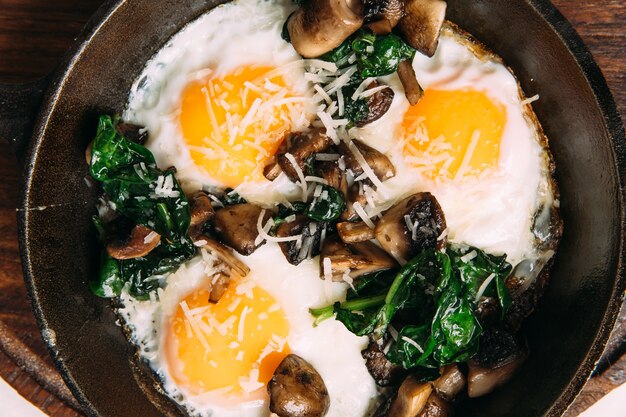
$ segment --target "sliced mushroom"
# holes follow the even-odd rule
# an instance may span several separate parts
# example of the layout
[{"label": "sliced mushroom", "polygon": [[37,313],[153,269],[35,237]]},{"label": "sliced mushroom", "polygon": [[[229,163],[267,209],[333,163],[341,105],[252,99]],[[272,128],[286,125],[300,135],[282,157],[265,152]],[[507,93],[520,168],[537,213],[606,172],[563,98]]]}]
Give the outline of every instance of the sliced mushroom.
[{"label": "sliced mushroom", "polygon": [[350,277],[354,279],[366,274],[372,273],[397,267],[397,262],[375,244],[368,241],[348,245],[337,239],[330,237],[326,239],[322,249],[320,259],[320,270],[321,278],[324,278],[324,260],[329,258],[331,267],[333,281],[342,282],[344,275],[347,271]]},{"label": "sliced mushroom", "polygon": [[441,376],[432,383],[437,393],[444,399],[451,402],[466,386],[466,380],[465,375],[461,372],[456,364],[450,364],[441,368]]},{"label": "sliced mushroom", "polygon": [[266,178],[271,181],[275,180],[282,172],[282,169],[277,159],[277,155],[283,154],[287,152],[291,145],[291,141],[296,135],[289,133],[284,138],[274,155],[270,157],[264,169],[263,173]]},{"label": "sliced mushroom", "polygon": [[211,289],[209,299],[210,303],[217,303],[222,297],[228,288],[230,281],[230,276],[222,272],[219,272],[212,278],[211,283]]},{"label": "sliced mushroom", "polygon": [[118,133],[119,133],[127,139],[133,142],[143,145],[147,141],[148,137],[148,133],[146,128],[135,124],[122,122],[122,123],[117,124],[116,129]]},{"label": "sliced mushroom", "polygon": [[366,185],[372,186],[371,181],[367,180],[361,181],[355,182],[350,186],[348,188],[346,196],[346,207],[340,218],[345,221],[355,221],[361,218],[360,217],[353,206],[357,203],[362,207],[366,207],[367,201],[364,191],[363,193],[363,186]]},{"label": "sliced mushroom", "polygon": [[336,224],[337,231],[342,241],[349,244],[362,242],[374,239],[375,238],[374,229],[371,228],[363,222],[342,222]]},{"label": "sliced mushroom", "polygon": [[108,243],[106,247],[107,253],[113,258],[120,260],[133,259],[145,256],[151,252],[155,248],[159,245],[161,237],[158,233],[142,225],[136,225],[132,230],[128,239],[124,241],[116,240]]},{"label": "sliced mushroom", "polygon": [[200,244],[214,254],[237,274],[242,277],[247,276],[250,271],[248,266],[237,258],[230,248],[211,238],[203,235],[200,235],[196,241],[196,244]]},{"label": "sliced mushroom", "polygon": [[278,155],[277,160],[284,173],[294,182],[299,180],[298,172],[294,166],[288,155],[291,155],[302,172],[305,172],[307,159],[316,153],[325,151],[333,144],[332,140],[321,131],[316,129],[308,133],[300,133],[295,135],[291,140],[290,145],[286,152]]},{"label": "sliced mushroom", "polygon": [[[374,93],[371,96],[367,97],[368,113],[365,119],[356,122],[356,126],[362,127],[379,119],[387,112],[391,105],[395,94],[393,90],[389,87],[388,87]],[[369,84],[366,91],[376,88],[380,86],[378,82],[374,81]]]},{"label": "sliced mushroom", "polygon": [[420,52],[432,58],[436,50],[441,27],[445,18],[446,6],[446,2],[441,0],[406,0],[404,9],[405,13],[404,17],[398,22],[398,28],[403,37],[408,44]]},{"label": "sliced mushroom", "polygon": [[330,404],[329,394],[324,382],[318,372],[305,360],[294,354],[288,354],[276,369],[267,387],[270,398],[269,410],[281,417],[323,417],[328,411]]},{"label": "sliced mushroom", "polygon": [[426,404],[432,391],[432,385],[429,383],[419,382],[412,376],[408,376],[402,383],[395,398],[394,399],[388,412],[386,417],[415,417],[420,413]]},{"label": "sliced mushroom", "polygon": [[298,213],[293,221],[281,223],[276,232],[276,237],[301,236],[298,240],[286,242],[280,242],[279,245],[288,262],[294,265],[300,264],[303,260],[312,258],[319,254],[321,236],[325,226],[321,223],[313,221],[304,215]]},{"label": "sliced mushroom", "polygon": [[340,151],[344,156],[346,167],[352,171],[356,177],[364,172],[363,165],[359,161],[361,158],[357,155],[360,154],[369,167],[373,170],[375,175],[382,181],[395,176],[395,168],[387,156],[375,149],[358,140],[352,140],[352,147],[343,142],[339,145]]},{"label": "sliced mushroom", "polygon": [[316,164],[317,171],[321,177],[327,181],[328,185],[340,191],[345,195],[347,192],[347,182],[345,172],[340,169],[337,161],[318,161]]},{"label": "sliced mushroom", "polygon": [[427,248],[443,248],[446,244],[445,239],[438,239],[446,228],[446,221],[442,210],[434,196],[427,192],[412,195],[404,199],[388,210],[378,222],[375,229],[375,235],[382,247],[396,259],[407,261],[419,252]]},{"label": "sliced mushroom", "polygon": [[190,237],[196,236],[202,232],[202,229],[205,223],[213,219],[215,212],[211,204],[208,194],[202,191],[198,191],[189,198],[191,216],[190,225],[188,233]]},{"label": "sliced mushroom", "polygon": [[363,8],[360,0],[316,0],[304,2],[290,17],[287,26],[290,39],[296,51],[305,58],[317,57],[337,47],[347,38],[359,29],[363,23]]},{"label": "sliced mushroom", "polygon": [[366,22],[377,22],[383,20],[389,22],[391,29],[396,26],[404,14],[404,0],[363,0],[364,16]]},{"label": "sliced mushroom", "polygon": [[92,165],[91,164],[92,154],[93,145],[93,141],[91,141],[88,145],[85,151],[85,158],[88,166]]},{"label": "sliced mushroom", "polygon": [[366,366],[370,374],[378,385],[383,386],[388,386],[395,385],[403,379],[406,374],[406,370],[401,366],[391,363],[382,351],[378,343],[374,341],[370,341],[367,348],[361,352],[362,356],[365,360]]},{"label": "sliced mushroom", "polygon": [[423,408],[416,417],[450,417],[454,415],[454,411],[450,404],[440,397],[437,393],[433,392],[429,397],[426,403]]},{"label": "sliced mushroom", "polygon": [[499,301],[494,297],[485,297],[483,296],[478,302],[475,313],[477,317],[480,322],[484,327],[488,327],[497,324],[501,316],[501,307]]},{"label": "sliced mushroom", "polygon": [[410,60],[406,60],[399,63],[397,72],[401,82],[405,91],[405,95],[411,106],[416,105],[423,96],[424,92],[418,81],[411,61]]},{"label": "sliced mushroom", "polygon": [[390,21],[386,19],[379,20],[369,23],[366,25],[374,34],[379,35],[385,35],[391,33],[393,29],[392,25]]},{"label": "sliced mushroom", "polygon": [[[257,242],[258,233],[257,222],[262,211],[261,207],[248,203],[242,203],[225,207],[216,211],[214,221],[216,233],[220,240],[243,255],[248,255],[254,252],[265,241]],[[269,212],[266,212],[264,222],[269,216]]]},{"label": "sliced mushroom", "polygon": [[504,330],[494,329],[486,329],[481,336],[480,343],[480,350],[468,363],[468,393],[469,397],[474,398],[485,395],[507,382],[521,366],[527,356],[527,350],[525,344],[521,343],[514,335]]},{"label": "sliced mushroom", "polygon": [[[524,260],[514,267],[512,274],[504,281],[511,295],[512,301],[511,305],[507,311],[506,320],[510,328],[515,331],[520,327],[525,318],[529,316],[535,308],[539,300],[543,293],[549,279],[553,258],[549,259],[542,258],[535,260]],[[548,251],[548,256],[552,253]]]}]

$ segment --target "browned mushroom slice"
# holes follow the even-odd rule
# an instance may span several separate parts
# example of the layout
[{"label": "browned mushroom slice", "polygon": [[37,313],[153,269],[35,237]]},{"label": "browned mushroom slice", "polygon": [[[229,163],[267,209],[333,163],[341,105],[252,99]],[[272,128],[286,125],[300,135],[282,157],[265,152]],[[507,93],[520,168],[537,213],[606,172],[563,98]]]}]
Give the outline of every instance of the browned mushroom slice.
[{"label": "browned mushroom slice", "polygon": [[427,192],[411,195],[398,203],[386,212],[376,225],[375,232],[376,237],[383,248],[396,259],[406,261],[422,250],[428,248],[444,248],[446,243],[444,239],[439,238],[446,227],[446,221],[442,210],[434,196]]},{"label": "browned mushroom slice", "polygon": [[107,253],[113,258],[120,260],[139,258],[145,256],[158,246],[160,242],[161,236],[154,231],[142,225],[136,225],[132,230],[128,239],[124,241],[116,240],[108,243],[106,247]]},{"label": "browned mushroom slice", "polygon": [[398,28],[403,37],[408,44],[420,52],[430,57],[434,55],[438,42],[441,27],[445,18],[446,6],[446,2],[441,0],[406,0],[405,5],[405,14],[398,24]]},{"label": "browned mushroom slice", "polygon": [[338,233],[342,241],[349,244],[367,241],[375,238],[374,230],[367,225],[363,222],[341,222],[336,225]]},{"label": "browned mushroom slice", "polygon": [[386,417],[415,417],[420,413],[426,404],[432,391],[432,385],[429,383],[419,382],[412,376],[408,376],[401,385],[396,396],[392,402]]},{"label": "browned mushroom slice", "polygon": [[466,380],[465,375],[461,372],[456,364],[450,364],[441,368],[441,376],[433,382],[433,385],[438,394],[445,400],[451,401],[466,387]]},{"label": "browned mushroom slice", "polygon": [[340,218],[344,221],[355,221],[361,218],[356,211],[354,206],[357,202],[361,207],[366,207],[367,201],[364,191],[363,193],[363,186],[367,185],[371,186],[371,183],[368,179],[363,181],[355,182],[348,188],[346,196],[346,207]]},{"label": "browned mushroom slice", "polygon": [[385,35],[391,33],[393,28],[390,21],[386,19],[382,19],[374,22],[369,23],[366,25],[374,34],[379,35]]},{"label": "browned mushroom slice", "polygon": [[192,238],[200,234],[205,223],[209,221],[214,217],[215,213],[207,193],[202,191],[198,191],[189,198],[191,217],[188,235]]},{"label": "browned mushroom slice", "polygon": [[[263,241],[257,243],[258,232],[257,223],[262,211],[260,207],[247,203],[242,203],[225,207],[216,211],[214,221],[216,234],[221,241],[243,255],[249,255],[265,242]],[[266,212],[264,222],[269,216],[269,212]]]},{"label": "browned mushroom slice", "polygon": [[237,274],[242,277],[247,276],[250,271],[248,266],[237,258],[230,248],[229,248],[217,241],[201,234],[195,244],[200,244],[214,254]]},{"label": "browned mushroom slice", "polygon": [[290,133],[286,134],[278,149],[273,156],[270,157],[264,169],[263,173],[266,178],[271,181],[275,180],[282,172],[282,169],[277,159],[277,155],[283,154],[287,152],[291,145],[292,139],[296,136]]},{"label": "browned mushroom slice", "polygon": [[340,282],[344,280],[344,274],[349,272],[349,276],[354,279],[363,275],[393,268],[398,266],[394,259],[372,242],[362,242],[348,245],[336,239],[328,238],[324,243],[320,257],[320,277],[324,279],[328,268],[324,262],[330,262],[330,270],[333,281]]},{"label": "browned mushroom slice", "polygon": [[363,23],[363,8],[360,0],[318,0],[304,2],[302,6],[292,14],[288,21],[287,26],[291,42],[297,52],[304,57],[308,58],[317,57],[337,47],[347,38],[361,27]]},{"label": "browned mushroom slice", "polygon": [[454,415],[454,411],[451,405],[438,395],[437,393],[433,392],[428,398],[428,399],[422,410],[418,413],[416,417],[450,417]]},{"label": "browned mushroom slice", "polygon": [[116,125],[116,129],[118,133],[119,133],[127,139],[133,142],[143,145],[148,138],[148,133],[146,128],[142,126],[130,123],[123,122]]},{"label": "browned mushroom slice", "polygon": [[291,144],[285,153],[279,154],[277,158],[278,163],[282,169],[291,181],[295,182],[299,180],[298,172],[294,165],[294,161],[303,173],[305,170],[307,159],[315,153],[322,152],[329,148],[333,144],[332,140],[321,131],[316,129],[308,133],[300,133],[294,136],[291,140]]},{"label": "browned mushroom slice", "polygon": [[383,20],[387,21],[390,27],[390,31],[396,26],[404,14],[404,0],[363,0],[365,22],[375,22]]},{"label": "browned mushroom slice", "polygon": [[345,195],[347,192],[347,184],[345,172],[340,169],[337,161],[317,161],[316,164],[316,168],[322,178],[327,181],[328,185],[340,191]]},{"label": "browned mushroom slice", "polygon": [[93,141],[91,141],[88,145],[85,151],[85,158],[88,166],[92,165],[91,164],[92,155]]},{"label": "browned mushroom slice", "polygon": [[305,360],[294,354],[288,354],[276,368],[273,376],[269,382],[267,388],[270,398],[269,410],[281,417],[323,417],[328,411],[330,404],[329,394],[324,382],[319,373]]},{"label": "browned mushroom slice", "polygon": [[[368,113],[365,119],[357,122],[355,126],[362,127],[379,119],[387,112],[391,105],[395,94],[393,90],[389,87],[382,89],[367,97]],[[375,81],[370,83],[365,92],[381,86]]]},{"label": "browned mushroom slice", "polygon": [[509,380],[521,366],[527,356],[527,350],[524,344],[519,341],[516,336],[504,330],[492,329],[486,329],[481,335],[479,352],[468,363],[468,395],[472,398],[480,397],[489,393]]},{"label": "browned mushroom slice", "polygon": [[303,214],[297,214],[294,220],[280,224],[276,232],[277,237],[299,236],[299,239],[287,242],[280,242],[279,245],[284,255],[288,262],[294,265],[300,264],[303,260],[312,258],[319,254],[321,236],[325,226],[321,223],[313,221]]},{"label": "browned mushroom slice", "polygon": [[424,92],[417,79],[411,60],[405,60],[399,64],[397,72],[401,82],[405,91],[405,95],[411,106],[416,105],[423,96]]},{"label": "browned mushroom slice", "polygon": [[387,359],[377,342],[371,341],[366,349],[361,352],[362,356],[365,360],[366,366],[370,374],[378,385],[383,386],[388,386],[398,384],[406,374],[406,372],[403,367],[394,364]]},{"label": "browned mushroom slice", "polygon": [[217,303],[222,297],[228,288],[230,281],[230,277],[224,273],[220,272],[215,275],[212,279],[209,300],[212,303]]},{"label": "browned mushroom slice", "polygon": [[363,158],[364,162],[371,168],[378,179],[382,181],[395,176],[395,168],[387,156],[375,149],[358,140],[353,140],[354,150],[350,146],[342,142],[339,146],[340,152],[344,157],[346,168],[350,169],[356,176],[361,175],[364,171],[361,159],[359,153]]}]

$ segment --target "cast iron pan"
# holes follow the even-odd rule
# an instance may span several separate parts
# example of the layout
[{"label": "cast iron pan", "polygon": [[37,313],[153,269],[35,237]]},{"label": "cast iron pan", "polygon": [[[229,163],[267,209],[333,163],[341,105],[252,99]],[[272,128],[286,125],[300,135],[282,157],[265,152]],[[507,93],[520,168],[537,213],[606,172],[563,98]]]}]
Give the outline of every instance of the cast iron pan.
[{"label": "cast iron pan", "polygon": [[[1,86],[0,135],[11,139],[24,163],[24,180],[19,222],[23,269],[38,323],[58,367],[69,386],[89,415],[120,417],[175,415],[179,412],[155,389],[147,374],[135,364],[134,352],[117,325],[108,301],[96,298],[88,290],[87,279],[97,268],[97,244],[89,222],[99,190],[87,185],[84,151],[93,136],[98,113],[122,111],[132,82],[150,57],[185,24],[218,4],[220,0],[120,0],[107,2],[90,21],[61,68],[47,79],[27,86]],[[601,73],[574,30],[547,0],[448,0],[448,18],[492,48],[512,67],[529,97],[539,92],[541,98],[533,106],[548,136],[556,163],[565,233],[554,266],[552,281],[535,314],[525,323],[532,354],[520,373],[508,385],[489,396],[465,404],[458,412],[464,416],[558,416],[566,409],[589,376],[601,354],[619,310],[625,285],[623,228],[624,216],[621,186],[626,170],[623,126]]]}]

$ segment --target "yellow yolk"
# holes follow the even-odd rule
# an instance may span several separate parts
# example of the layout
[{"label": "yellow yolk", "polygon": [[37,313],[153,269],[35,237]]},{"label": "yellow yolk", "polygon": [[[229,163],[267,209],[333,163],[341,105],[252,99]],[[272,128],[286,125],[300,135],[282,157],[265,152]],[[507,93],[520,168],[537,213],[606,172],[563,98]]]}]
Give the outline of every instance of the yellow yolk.
[{"label": "yellow yolk", "polygon": [[273,297],[250,281],[238,282],[233,280],[219,302],[213,304],[208,301],[210,292],[204,289],[195,291],[184,299],[171,319],[165,339],[167,360],[170,373],[175,382],[195,395],[219,389],[228,395],[237,397],[264,387],[271,378],[276,368],[289,351],[285,341],[289,331],[289,325],[282,310]]},{"label": "yellow yolk", "polygon": [[406,161],[421,169],[430,179],[458,180],[466,176],[475,176],[498,166],[500,143],[506,120],[506,109],[502,104],[491,99],[483,92],[471,90],[426,90],[423,97],[416,105],[409,108],[403,119],[404,141],[404,152]]},{"label": "yellow yolk", "polygon": [[247,180],[258,180],[262,178],[262,169],[268,160],[275,152],[292,125],[292,117],[299,116],[300,112],[294,111],[293,100],[286,99],[292,95],[282,76],[270,73],[274,68],[262,67],[242,67],[232,73],[220,77],[216,76],[188,85],[182,95],[180,122],[183,136],[196,165],[204,170],[210,177],[226,186],[235,187]]}]

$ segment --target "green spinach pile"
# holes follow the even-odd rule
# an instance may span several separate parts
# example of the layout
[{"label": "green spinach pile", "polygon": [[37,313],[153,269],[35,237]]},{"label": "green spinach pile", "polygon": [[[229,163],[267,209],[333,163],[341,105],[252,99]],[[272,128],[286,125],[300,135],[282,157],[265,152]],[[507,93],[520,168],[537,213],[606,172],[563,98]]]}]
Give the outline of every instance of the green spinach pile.
[{"label": "green spinach pile", "polygon": [[[347,39],[337,48],[321,56],[320,59],[330,62],[335,63],[340,70],[356,64],[357,70],[351,78],[346,86],[341,88],[344,99],[344,115],[353,125],[367,118],[369,109],[367,100],[363,98],[351,99],[354,93],[364,80],[371,77],[379,77],[391,74],[397,71],[400,62],[413,59],[416,51],[395,34],[377,35],[366,29],[361,29]],[[337,100],[336,93],[330,96]]]},{"label": "green spinach pile", "polygon": [[506,256],[493,256],[473,247],[449,246],[444,252],[431,249],[423,251],[398,270],[383,271],[360,278],[349,292],[345,302],[310,310],[317,323],[334,316],[352,332],[360,336],[367,335],[376,340],[384,338],[392,325],[398,333],[386,354],[390,361],[413,371],[424,379],[437,378],[439,366],[469,360],[478,350],[482,328],[476,314],[477,303],[481,296],[498,298],[503,317],[512,302],[504,281],[511,271],[511,265],[505,261]]},{"label": "green spinach pile", "polygon": [[164,171],[159,169],[151,152],[143,146],[127,139],[116,130],[118,119],[103,114],[100,118],[96,136],[93,142],[90,169],[91,176],[101,184],[111,206],[119,216],[107,224],[99,217],[94,217],[94,223],[103,243],[118,229],[127,231],[135,225],[144,225],[161,235],[160,244],[146,256],[127,260],[116,260],[103,251],[100,271],[98,277],[91,282],[91,289],[97,296],[110,297],[118,296],[124,286],[128,286],[129,293],[139,299],[147,298],[150,292],[159,287],[159,277],[171,271],[180,264],[195,255],[195,248],[187,233],[190,222],[190,208],[186,197],[174,175],[174,169],[169,169]]}]

